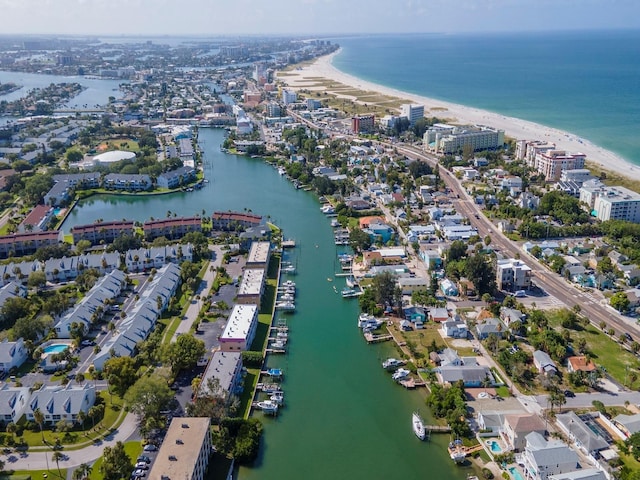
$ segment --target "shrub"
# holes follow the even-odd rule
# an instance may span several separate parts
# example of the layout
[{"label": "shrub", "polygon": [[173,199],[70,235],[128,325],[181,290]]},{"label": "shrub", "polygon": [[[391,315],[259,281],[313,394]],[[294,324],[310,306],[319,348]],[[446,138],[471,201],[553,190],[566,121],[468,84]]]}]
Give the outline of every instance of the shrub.
[{"label": "shrub", "polygon": [[483,478],[488,479],[486,480],[491,480],[495,477],[494,476],[490,469],[489,469],[485,467],[483,468],[482,469],[482,474]]}]

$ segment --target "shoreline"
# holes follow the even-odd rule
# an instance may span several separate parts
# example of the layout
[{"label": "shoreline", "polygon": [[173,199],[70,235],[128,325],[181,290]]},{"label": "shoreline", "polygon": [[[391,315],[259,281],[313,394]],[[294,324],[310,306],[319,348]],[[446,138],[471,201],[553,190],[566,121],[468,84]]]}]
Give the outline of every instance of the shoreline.
[{"label": "shoreline", "polygon": [[541,140],[555,143],[558,149],[574,153],[584,153],[587,157],[587,161],[598,165],[604,169],[612,171],[634,180],[640,180],[640,168],[622,157],[572,133],[526,120],[472,107],[413,94],[365,80],[339,70],[332,63],[334,57],[341,52],[341,47],[333,53],[317,58],[313,63],[303,66],[298,70],[291,70],[280,79],[294,89],[303,89],[318,90],[308,85],[319,77],[333,80],[356,89],[373,91],[383,95],[396,97],[425,106],[425,116],[445,117],[455,123],[485,125],[504,130],[506,136],[519,140]]}]

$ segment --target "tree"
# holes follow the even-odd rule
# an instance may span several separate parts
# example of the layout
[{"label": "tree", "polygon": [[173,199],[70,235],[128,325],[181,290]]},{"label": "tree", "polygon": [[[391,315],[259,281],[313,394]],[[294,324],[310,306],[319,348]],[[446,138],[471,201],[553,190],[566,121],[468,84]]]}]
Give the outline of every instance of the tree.
[{"label": "tree", "polygon": [[467,252],[467,245],[464,241],[460,240],[456,240],[451,243],[451,245],[446,255],[448,261],[453,261],[458,260],[466,256]]},{"label": "tree", "polygon": [[610,305],[618,311],[622,312],[626,311],[629,307],[630,301],[625,292],[617,292],[611,296],[610,301]]},{"label": "tree", "polygon": [[122,357],[113,357],[107,360],[104,365],[104,371],[115,394],[123,396],[126,392],[138,379],[134,360],[130,357],[124,356]]},{"label": "tree", "polygon": [[91,241],[82,239],[77,242],[75,246],[76,252],[79,254],[81,254],[90,247],[91,247]]},{"label": "tree", "polygon": [[124,445],[120,440],[112,447],[105,447],[103,453],[103,462],[100,467],[100,471],[104,480],[118,480],[129,477],[133,467],[133,463],[131,459],[127,454],[125,450]]},{"label": "tree", "polygon": [[160,412],[167,409],[173,397],[173,393],[167,384],[165,379],[156,374],[148,376],[144,376],[139,379],[130,387],[125,395],[125,401],[130,405],[130,410],[139,415],[142,423],[146,423],[149,419],[156,420],[160,418]]},{"label": "tree", "polygon": [[189,334],[182,334],[177,337],[176,341],[166,346],[164,355],[165,361],[170,364],[173,375],[177,374],[180,370],[192,368],[196,366],[197,362],[206,352],[205,343]]},{"label": "tree", "polygon": [[488,293],[491,294],[495,291],[495,272],[492,265],[488,260],[488,256],[480,254],[481,255],[474,255],[468,258],[465,263],[465,274],[468,279],[472,281],[480,294]]},{"label": "tree", "polygon": [[70,163],[76,163],[80,162],[83,158],[83,155],[79,150],[75,149],[72,149],[68,150],[65,156],[66,156],[66,160]]},{"label": "tree", "polygon": [[43,444],[45,440],[44,438],[43,425],[45,419],[44,415],[40,409],[36,408],[33,412],[34,421],[37,423],[40,429],[42,436]]},{"label": "tree", "polygon": [[31,303],[28,299],[20,297],[15,297],[11,298],[8,298],[0,308],[0,315],[1,323],[5,326],[12,326],[16,321],[18,319],[28,315],[30,311]]},{"label": "tree", "polygon": [[353,250],[357,252],[361,252],[366,250],[370,247],[372,243],[370,235],[366,232],[358,228],[353,228],[349,233],[349,244]]},{"label": "tree", "polygon": [[38,290],[46,284],[46,276],[44,272],[38,270],[32,272],[29,274],[27,284],[29,287],[38,289]]},{"label": "tree", "polygon": [[91,466],[85,463],[79,465],[74,471],[72,476],[72,480],[84,480],[88,479],[91,474],[93,470]]},{"label": "tree", "polygon": [[370,288],[373,291],[375,300],[377,304],[381,304],[387,306],[393,306],[397,305],[400,297],[401,297],[401,293],[396,284],[396,276],[390,272],[383,272],[373,277]]},{"label": "tree", "polygon": [[560,390],[556,388],[551,391],[548,399],[549,403],[553,412],[553,406],[557,406],[559,408],[566,403],[566,398],[564,392],[560,391]]},{"label": "tree", "polygon": [[59,451],[57,450],[53,452],[52,456],[52,460],[56,462],[56,464],[60,478],[63,478],[61,474],[61,471],[59,466],[59,462],[60,460],[64,460],[65,456]]}]

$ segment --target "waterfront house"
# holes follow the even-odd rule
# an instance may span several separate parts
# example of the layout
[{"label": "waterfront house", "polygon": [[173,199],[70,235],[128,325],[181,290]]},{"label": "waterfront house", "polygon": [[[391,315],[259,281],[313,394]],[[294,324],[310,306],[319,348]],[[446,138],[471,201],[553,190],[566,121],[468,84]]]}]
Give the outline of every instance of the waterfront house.
[{"label": "waterfront house", "polygon": [[524,450],[526,446],[526,436],[533,432],[544,435],[546,431],[546,425],[538,415],[527,413],[529,414],[513,414],[505,416],[501,431],[501,437],[504,441],[508,449],[518,452]]},{"label": "waterfront house", "polygon": [[88,411],[95,403],[96,398],[95,387],[90,381],[78,386],[70,382],[65,386],[44,386],[32,393],[25,411],[26,417],[28,421],[35,421],[34,412],[37,408],[43,413],[45,424],[52,425],[56,424],[59,420],[64,420],[70,423],[76,423],[78,420],[78,415],[81,410],[86,415]]},{"label": "waterfront house", "polygon": [[117,238],[123,235],[127,235],[132,236],[134,232],[134,221],[117,221],[97,222],[92,224],[82,225],[76,225],[71,228],[71,232],[73,239],[75,245],[81,240],[87,240],[93,245],[104,243],[105,244],[110,244]]},{"label": "waterfront house", "polygon": [[8,373],[12,369],[17,369],[28,359],[28,352],[25,346],[22,338],[20,338],[14,342],[10,342],[5,338],[0,344],[0,372]]},{"label": "waterfront house", "polygon": [[579,467],[579,458],[576,452],[570,448],[563,442],[555,439],[547,441],[541,433],[537,432],[531,432],[526,437],[526,444],[524,453],[516,458],[519,463],[523,464],[526,471],[530,478],[538,480],[545,480],[552,475],[576,471]]},{"label": "waterfront house", "polygon": [[489,368],[483,365],[479,365],[474,361],[475,357],[464,357],[462,365],[455,365],[441,366],[436,369],[436,374],[441,384],[453,384],[459,381],[463,382],[464,387],[469,388],[477,388],[488,382],[490,386],[495,384],[495,380]]},{"label": "waterfront house", "polygon": [[555,363],[546,352],[540,350],[536,350],[533,354],[533,361],[534,365],[538,371],[546,376],[554,375],[558,373],[557,367]]},{"label": "waterfront house", "polygon": [[110,173],[104,177],[104,188],[111,190],[129,191],[136,192],[149,190],[152,186],[151,178],[145,174],[124,174]]},{"label": "waterfront house", "polygon": [[13,387],[6,383],[4,383],[0,389],[0,424],[6,425],[12,422],[17,423],[23,415],[26,409],[31,394],[29,387]]},{"label": "waterfront house", "polygon": [[163,237],[171,240],[181,238],[188,233],[193,232],[202,232],[202,221],[200,217],[180,217],[178,218],[170,218],[146,221],[143,225],[143,229],[145,240],[150,241],[156,238]]},{"label": "waterfront house", "polygon": [[548,476],[548,480],[610,480],[603,471],[596,468],[582,468],[574,471]]},{"label": "waterfront house", "polygon": [[186,184],[195,180],[196,178],[196,169],[189,166],[183,166],[171,171],[165,172],[161,174],[157,177],[157,186],[163,188],[175,188]]},{"label": "waterfront house", "polygon": [[414,323],[418,322],[424,324],[426,321],[426,313],[425,308],[416,306],[407,307],[403,308],[403,312],[405,320]]}]

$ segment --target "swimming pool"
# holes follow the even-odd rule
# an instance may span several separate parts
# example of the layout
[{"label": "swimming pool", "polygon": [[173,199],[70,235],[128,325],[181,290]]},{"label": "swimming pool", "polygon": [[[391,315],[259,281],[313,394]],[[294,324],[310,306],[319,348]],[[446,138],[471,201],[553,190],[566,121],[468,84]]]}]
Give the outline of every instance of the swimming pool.
[{"label": "swimming pool", "polygon": [[44,347],[43,351],[45,354],[60,353],[68,349],[70,345],[66,344],[52,344],[45,347]]},{"label": "swimming pool", "polygon": [[514,479],[515,480],[524,480],[518,469],[515,467],[510,467],[508,470],[511,475]]},{"label": "swimming pool", "polygon": [[490,448],[492,453],[500,453],[502,452],[502,448],[500,447],[499,443],[493,440],[490,440],[486,442],[487,444]]}]

